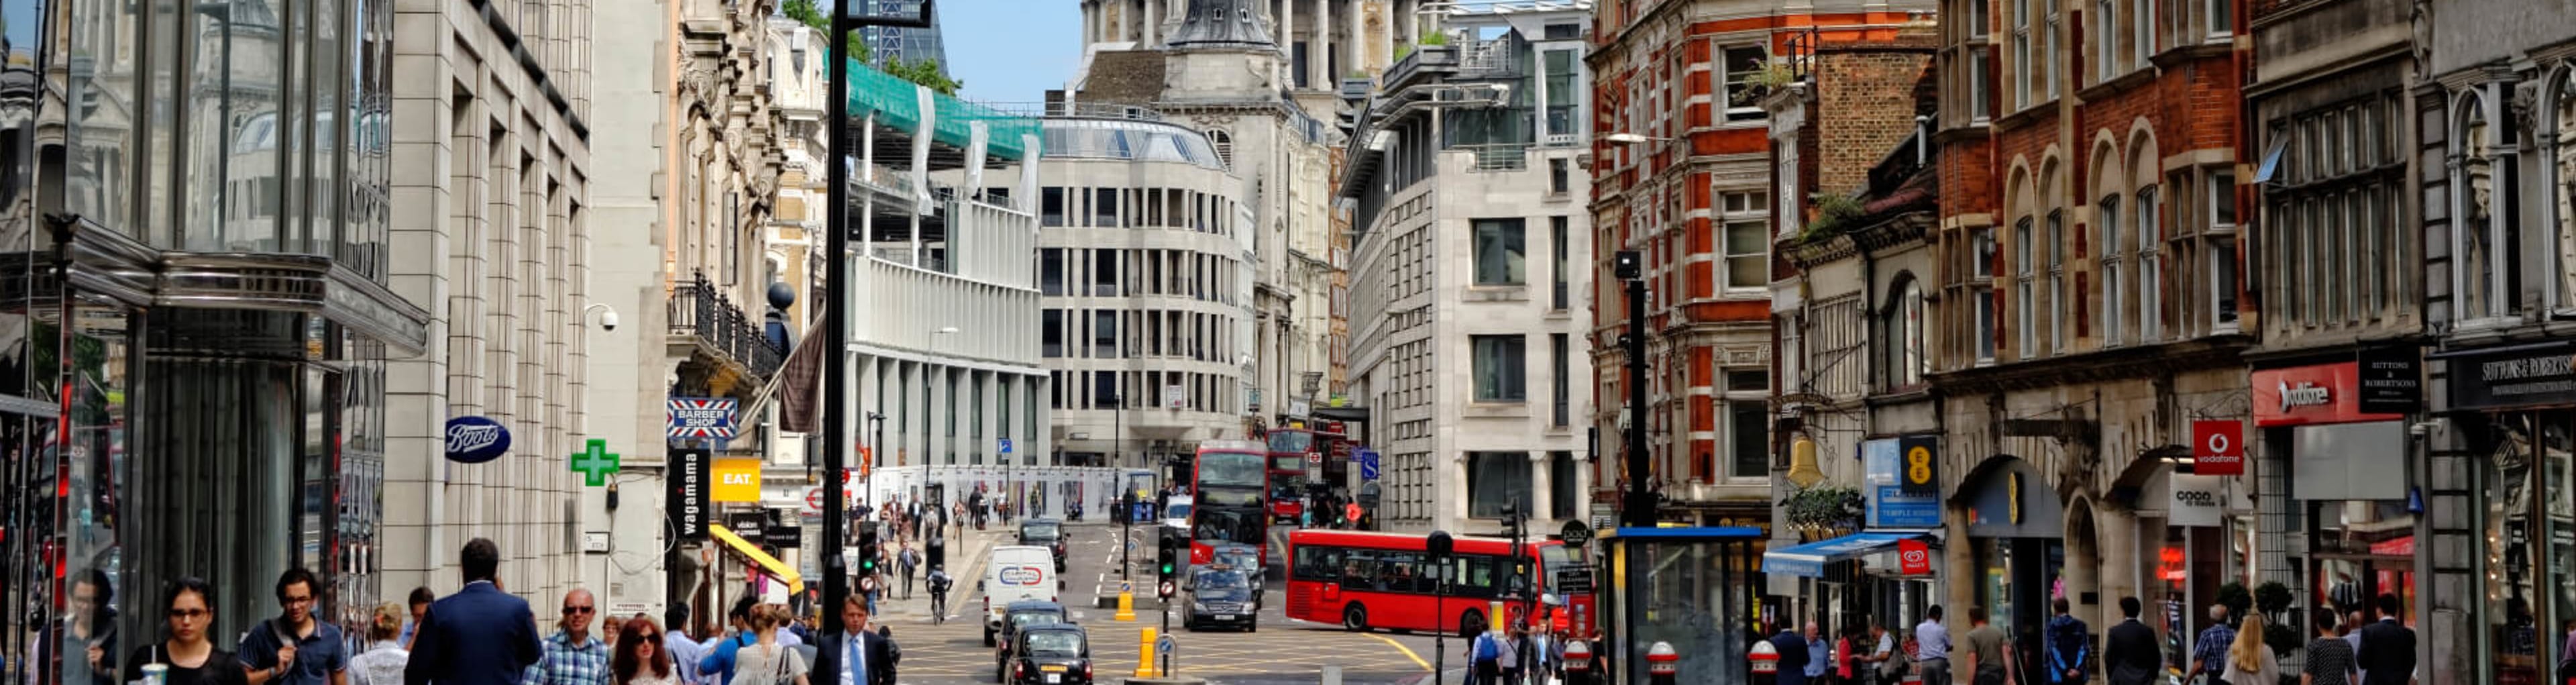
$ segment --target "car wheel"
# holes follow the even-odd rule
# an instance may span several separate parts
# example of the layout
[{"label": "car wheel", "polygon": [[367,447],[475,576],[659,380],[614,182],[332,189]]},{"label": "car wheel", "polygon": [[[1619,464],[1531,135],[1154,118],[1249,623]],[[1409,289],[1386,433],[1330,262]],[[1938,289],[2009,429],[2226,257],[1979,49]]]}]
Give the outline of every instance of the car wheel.
[{"label": "car wheel", "polygon": [[1369,630],[1366,611],[1363,606],[1357,603],[1352,603],[1346,607],[1343,619],[1344,628],[1354,632],[1365,632]]}]

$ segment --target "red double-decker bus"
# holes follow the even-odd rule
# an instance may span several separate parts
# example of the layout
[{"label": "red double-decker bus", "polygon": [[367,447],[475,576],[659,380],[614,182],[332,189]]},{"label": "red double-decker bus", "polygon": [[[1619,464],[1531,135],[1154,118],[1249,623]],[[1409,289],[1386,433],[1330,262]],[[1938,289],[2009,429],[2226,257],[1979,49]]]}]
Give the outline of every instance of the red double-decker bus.
[{"label": "red double-decker bus", "polygon": [[1296,522],[1302,514],[1305,502],[1309,455],[1318,453],[1319,447],[1314,432],[1301,428],[1283,428],[1269,431],[1266,437],[1268,461],[1267,468],[1271,515],[1279,522]]},{"label": "red double-decker bus", "polygon": [[1266,446],[1262,441],[1204,441],[1199,445],[1192,465],[1191,484],[1194,506],[1189,522],[1192,563],[1207,563],[1212,556],[1211,545],[1225,543],[1253,546],[1260,549],[1261,559],[1267,560],[1268,502],[1265,476]]},{"label": "red double-decker bus", "polygon": [[1550,622],[1555,617],[1545,612],[1562,611],[1574,635],[1591,635],[1595,614],[1594,597],[1589,587],[1565,588],[1558,586],[1558,572],[1575,568],[1575,559],[1560,541],[1523,543],[1520,558],[1538,562],[1539,591],[1564,598],[1561,610],[1537,603],[1522,580],[1514,576],[1513,542],[1503,538],[1455,537],[1447,587],[1442,591],[1425,535],[1316,529],[1295,531],[1289,536],[1286,615],[1293,619],[1340,624],[1351,630],[1387,629],[1421,631],[1454,630],[1468,636],[1488,625],[1491,601],[1505,600],[1507,614],[1520,615],[1533,605]]}]

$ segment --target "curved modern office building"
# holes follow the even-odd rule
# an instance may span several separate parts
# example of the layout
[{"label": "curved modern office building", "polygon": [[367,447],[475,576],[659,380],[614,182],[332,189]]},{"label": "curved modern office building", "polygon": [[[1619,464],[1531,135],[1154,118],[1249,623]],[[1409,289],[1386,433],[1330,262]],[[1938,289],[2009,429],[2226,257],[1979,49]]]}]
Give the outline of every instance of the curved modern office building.
[{"label": "curved modern office building", "polygon": [[1054,389],[1052,431],[1067,464],[1148,467],[1169,455],[1190,453],[1201,440],[1243,438],[1247,372],[1251,347],[1250,206],[1243,203],[1244,185],[1200,131],[1160,121],[1160,115],[1139,107],[1110,107],[1095,111],[1058,105],[1045,121],[1039,205],[1039,280],[1042,293],[1042,352]]}]

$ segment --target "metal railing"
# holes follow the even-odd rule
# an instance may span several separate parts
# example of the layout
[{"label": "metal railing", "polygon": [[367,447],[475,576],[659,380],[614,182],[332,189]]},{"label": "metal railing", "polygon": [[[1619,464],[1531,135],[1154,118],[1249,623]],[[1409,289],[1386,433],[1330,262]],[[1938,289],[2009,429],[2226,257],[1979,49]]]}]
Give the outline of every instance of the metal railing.
[{"label": "metal railing", "polygon": [[1518,143],[1478,144],[1452,146],[1452,150],[1470,153],[1474,157],[1470,169],[1475,172],[1521,171],[1528,168],[1529,145]]},{"label": "metal railing", "polygon": [[993,109],[1018,116],[1033,117],[1072,117],[1135,120],[1142,121],[1162,121],[1166,118],[1159,110],[1146,106],[1084,101],[1069,102],[1026,102],[984,103]]},{"label": "metal railing", "polygon": [[689,336],[728,359],[744,364],[757,376],[766,377],[776,372],[783,362],[785,352],[772,345],[763,332],[761,321],[736,306],[722,290],[708,281],[701,271],[690,280],[677,284],[667,305],[670,335]]}]

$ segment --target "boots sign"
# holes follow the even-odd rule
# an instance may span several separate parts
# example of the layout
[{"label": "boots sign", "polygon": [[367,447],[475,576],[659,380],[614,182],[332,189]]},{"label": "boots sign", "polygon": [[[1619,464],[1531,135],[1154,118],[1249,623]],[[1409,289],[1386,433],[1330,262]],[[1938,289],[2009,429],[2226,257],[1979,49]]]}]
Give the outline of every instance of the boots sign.
[{"label": "boots sign", "polygon": [[2201,475],[2243,475],[2245,450],[2243,443],[2243,423],[2237,420],[2202,420],[2192,422],[2194,467],[2193,473]]}]

